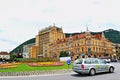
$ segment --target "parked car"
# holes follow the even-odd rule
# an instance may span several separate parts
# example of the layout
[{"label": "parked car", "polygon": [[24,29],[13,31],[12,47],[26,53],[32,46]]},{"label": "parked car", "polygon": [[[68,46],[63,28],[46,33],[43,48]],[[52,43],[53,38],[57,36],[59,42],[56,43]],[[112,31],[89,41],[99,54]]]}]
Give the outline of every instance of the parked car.
[{"label": "parked car", "polygon": [[109,64],[104,61],[103,59],[93,58],[85,58],[83,59],[79,59],[75,60],[73,64],[73,68],[72,68],[74,72],[81,74],[87,74],[92,75],[92,76],[96,74],[96,73],[107,72],[113,73],[115,69],[115,67],[111,64],[109,62]]},{"label": "parked car", "polygon": [[107,57],[101,57],[98,59],[102,59],[106,61],[106,63],[110,63],[111,62],[111,58]]},{"label": "parked car", "polygon": [[111,62],[118,62],[118,60],[116,59],[111,59]]}]

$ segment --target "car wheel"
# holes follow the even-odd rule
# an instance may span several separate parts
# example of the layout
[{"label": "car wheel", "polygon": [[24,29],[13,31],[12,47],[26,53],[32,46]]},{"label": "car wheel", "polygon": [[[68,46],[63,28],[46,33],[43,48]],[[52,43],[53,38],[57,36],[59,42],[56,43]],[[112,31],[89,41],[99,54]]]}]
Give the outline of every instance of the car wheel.
[{"label": "car wheel", "polygon": [[95,69],[91,69],[89,73],[90,76],[91,74],[91,76],[95,75],[96,71],[95,73]]},{"label": "car wheel", "polygon": [[109,72],[112,73],[114,72],[114,68],[112,67],[110,67]]}]

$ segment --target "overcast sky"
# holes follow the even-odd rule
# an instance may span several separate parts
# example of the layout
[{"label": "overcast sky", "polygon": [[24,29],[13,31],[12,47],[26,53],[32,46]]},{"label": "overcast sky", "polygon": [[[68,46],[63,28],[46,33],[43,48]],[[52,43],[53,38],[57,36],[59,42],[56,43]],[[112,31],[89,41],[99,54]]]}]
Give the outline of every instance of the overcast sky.
[{"label": "overcast sky", "polygon": [[38,32],[38,31],[55,23],[56,26],[64,28],[63,29],[64,33],[69,33],[85,31],[86,29],[86,27],[88,27],[90,31],[97,32],[105,30],[110,28],[113,29],[120,31],[120,0],[0,0],[0,51],[10,51],[22,43],[36,36]]}]

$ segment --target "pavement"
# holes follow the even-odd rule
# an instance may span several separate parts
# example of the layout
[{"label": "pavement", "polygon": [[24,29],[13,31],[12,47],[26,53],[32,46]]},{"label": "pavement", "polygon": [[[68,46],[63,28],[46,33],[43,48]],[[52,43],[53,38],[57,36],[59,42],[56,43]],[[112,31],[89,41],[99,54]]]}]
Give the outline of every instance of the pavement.
[{"label": "pavement", "polygon": [[39,75],[52,74],[61,74],[65,73],[63,74],[73,72],[72,69],[63,69],[61,70],[54,70],[42,71],[38,70],[36,71],[31,71],[17,72],[0,72],[0,76],[22,76],[35,75]]}]

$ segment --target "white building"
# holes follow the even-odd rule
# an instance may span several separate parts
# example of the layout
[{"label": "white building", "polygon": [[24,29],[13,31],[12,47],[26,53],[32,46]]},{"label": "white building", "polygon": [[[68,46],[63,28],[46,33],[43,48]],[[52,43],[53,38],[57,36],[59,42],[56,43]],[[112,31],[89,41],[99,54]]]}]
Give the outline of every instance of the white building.
[{"label": "white building", "polygon": [[5,59],[10,59],[10,56],[8,52],[0,52],[0,58]]}]

